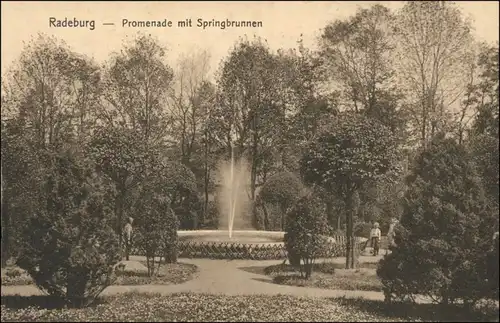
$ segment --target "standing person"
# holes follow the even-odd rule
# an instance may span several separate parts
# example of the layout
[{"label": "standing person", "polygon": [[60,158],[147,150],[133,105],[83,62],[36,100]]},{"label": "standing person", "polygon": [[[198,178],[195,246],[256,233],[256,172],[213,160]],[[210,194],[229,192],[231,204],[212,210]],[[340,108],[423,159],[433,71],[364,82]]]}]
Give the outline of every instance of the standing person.
[{"label": "standing person", "polygon": [[132,229],[133,218],[129,217],[128,221],[124,228],[125,242],[125,253],[126,259],[128,262],[129,258],[131,243]]},{"label": "standing person", "polygon": [[381,237],[381,232],[379,228],[379,223],[377,222],[375,222],[372,229],[371,228],[370,237],[371,245],[373,249],[373,256],[378,255],[379,249],[379,244]]}]

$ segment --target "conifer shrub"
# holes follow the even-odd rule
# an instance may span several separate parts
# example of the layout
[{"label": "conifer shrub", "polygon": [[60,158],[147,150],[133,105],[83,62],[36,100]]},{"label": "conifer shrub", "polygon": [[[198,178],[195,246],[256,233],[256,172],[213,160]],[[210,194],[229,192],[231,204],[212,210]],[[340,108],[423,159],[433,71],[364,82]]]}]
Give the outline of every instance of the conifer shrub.
[{"label": "conifer shrub", "polygon": [[493,218],[484,194],[480,180],[468,151],[453,140],[441,136],[434,139],[426,150],[417,157],[412,173],[407,178],[408,189],[405,196],[401,221],[395,228],[395,246],[391,247],[392,253],[384,258],[379,264],[377,272],[382,281],[387,300],[413,300],[415,295],[419,294],[429,296],[436,302],[447,304],[460,300],[471,306],[487,294],[486,263],[485,257],[491,245]]},{"label": "conifer shrub", "polygon": [[77,307],[89,305],[114,280],[114,266],[121,259],[118,238],[108,221],[111,208],[104,196],[104,184],[99,176],[93,172],[91,168],[71,153],[67,152],[50,157],[52,161],[43,183],[42,206],[25,224],[21,241],[21,251],[16,264],[26,271],[41,290],[65,301],[69,305]]}]

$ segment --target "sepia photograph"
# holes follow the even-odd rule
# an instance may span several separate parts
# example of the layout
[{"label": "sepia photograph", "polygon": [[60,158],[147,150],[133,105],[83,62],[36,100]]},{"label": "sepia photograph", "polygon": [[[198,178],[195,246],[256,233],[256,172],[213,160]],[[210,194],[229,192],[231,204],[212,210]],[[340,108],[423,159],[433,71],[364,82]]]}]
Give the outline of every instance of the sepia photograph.
[{"label": "sepia photograph", "polygon": [[440,1],[1,1],[1,322],[499,322],[499,1]]}]

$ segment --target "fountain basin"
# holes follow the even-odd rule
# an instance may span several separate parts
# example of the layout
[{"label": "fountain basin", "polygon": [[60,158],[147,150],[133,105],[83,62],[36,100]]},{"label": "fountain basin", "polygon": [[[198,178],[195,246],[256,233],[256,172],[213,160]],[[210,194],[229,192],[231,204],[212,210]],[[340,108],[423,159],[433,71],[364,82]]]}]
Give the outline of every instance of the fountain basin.
[{"label": "fountain basin", "polygon": [[178,242],[177,247],[179,257],[190,258],[232,259],[250,259],[263,260],[286,259],[286,251],[284,241],[284,232],[248,230],[233,230],[230,239],[228,230],[198,230],[196,231],[178,231]]},{"label": "fountain basin", "polygon": [[[221,259],[241,259],[264,260],[282,260],[287,258],[287,252],[284,241],[284,236],[285,232],[275,231],[239,230],[233,230],[231,239],[228,230],[208,230],[184,231],[180,230],[178,233],[177,250],[179,258],[198,258]],[[316,256],[325,258],[334,257],[345,256],[346,245],[345,240],[345,236],[334,236],[332,237],[327,237],[327,242],[324,249]],[[366,238],[358,238],[356,240],[356,247],[358,250],[363,249]],[[139,255],[138,250],[134,250],[134,254]]]},{"label": "fountain basin", "polygon": [[228,230],[201,230],[197,231],[178,231],[178,240],[184,242],[192,241],[195,242],[221,242],[247,244],[276,244],[274,243],[283,244],[284,242],[284,236],[285,232],[277,231],[267,231],[245,230],[238,230],[232,231],[232,235],[230,239]]}]

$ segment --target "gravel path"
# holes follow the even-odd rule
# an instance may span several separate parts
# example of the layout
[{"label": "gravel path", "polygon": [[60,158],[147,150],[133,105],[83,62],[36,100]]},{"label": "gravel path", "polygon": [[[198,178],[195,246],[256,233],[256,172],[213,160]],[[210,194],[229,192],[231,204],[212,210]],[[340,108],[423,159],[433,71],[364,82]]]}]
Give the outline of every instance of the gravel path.
[{"label": "gravel path", "polygon": [[[196,259],[180,259],[180,262],[193,264],[199,267],[199,272],[194,279],[178,285],[152,285],[130,286],[110,286],[104,291],[103,295],[115,294],[130,291],[149,292],[160,293],[166,295],[173,293],[186,292],[231,295],[252,295],[259,294],[272,295],[283,294],[296,296],[319,297],[347,297],[356,298],[361,297],[372,300],[384,300],[383,293],[379,292],[369,291],[331,290],[315,288],[279,285],[272,283],[272,279],[261,272],[263,267],[282,263],[282,261],[224,260]],[[2,286],[1,295],[20,295],[25,296],[42,294],[35,286]],[[376,262],[382,257],[366,257],[360,256],[360,262]],[[345,262],[345,258],[337,258],[332,260],[341,263]],[[131,257],[131,260],[141,260],[141,257]]]}]

